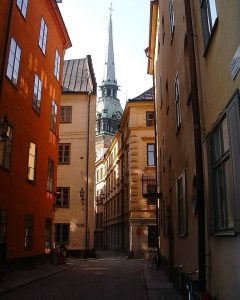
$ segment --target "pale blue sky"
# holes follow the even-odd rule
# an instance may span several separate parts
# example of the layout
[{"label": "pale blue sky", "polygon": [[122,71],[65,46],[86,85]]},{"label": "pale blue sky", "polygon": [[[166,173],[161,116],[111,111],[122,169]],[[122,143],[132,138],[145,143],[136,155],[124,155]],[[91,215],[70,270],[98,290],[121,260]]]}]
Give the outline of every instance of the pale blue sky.
[{"label": "pale blue sky", "polygon": [[147,59],[143,50],[148,46],[149,32],[149,22],[150,0],[63,0],[63,3],[59,4],[60,8],[73,45],[66,53],[65,59],[82,58],[91,55],[94,69],[98,85],[102,82],[104,71],[104,65],[107,42],[107,37],[109,18],[109,7],[111,1],[113,8],[113,36],[115,60],[116,77],[121,90],[117,95],[124,107],[127,98],[134,98],[152,86],[152,77],[147,74]]}]

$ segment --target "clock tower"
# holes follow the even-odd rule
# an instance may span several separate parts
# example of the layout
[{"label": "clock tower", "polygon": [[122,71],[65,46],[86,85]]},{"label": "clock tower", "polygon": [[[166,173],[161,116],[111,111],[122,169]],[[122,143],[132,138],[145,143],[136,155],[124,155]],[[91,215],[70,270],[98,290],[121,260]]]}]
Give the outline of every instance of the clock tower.
[{"label": "clock tower", "polygon": [[110,17],[108,31],[108,39],[104,74],[104,78],[100,87],[101,94],[97,101],[96,108],[96,148],[97,160],[105,153],[109,146],[115,134],[118,129],[122,115],[123,111],[119,100],[117,97],[117,92],[119,89],[115,75],[114,53],[113,46],[112,18],[112,4],[110,10]]}]

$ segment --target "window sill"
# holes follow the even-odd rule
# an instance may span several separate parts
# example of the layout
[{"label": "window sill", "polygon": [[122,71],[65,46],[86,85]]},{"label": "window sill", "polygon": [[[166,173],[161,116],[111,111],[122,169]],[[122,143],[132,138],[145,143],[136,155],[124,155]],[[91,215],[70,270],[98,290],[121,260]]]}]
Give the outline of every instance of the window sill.
[{"label": "window sill", "polygon": [[18,91],[18,84],[16,83],[15,85],[14,83],[7,75],[5,76],[10,84]]},{"label": "window sill", "polygon": [[214,235],[217,237],[224,237],[231,236],[235,236],[235,233],[232,231],[219,231],[221,232],[216,232]]},{"label": "window sill", "polygon": [[33,185],[36,185],[36,181],[34,180],[27,179],[27,182]]},{"label": "window sill", "polygon": [[176,131],[176,135],[178,135],[180,131],[181,127],[181,123],[180,123],[177,128]]},{"label": "window sill", "polygon": [[214,26],[213,24],[212,30],[209,37],[208,38],[207,43],[206,41],[205,49],[203,55],[203,57],[206,57],[210,46],[211,44],[212,39],[213,41],[213,37],[217,27],[218,23],[218,17],[215,21]]}]

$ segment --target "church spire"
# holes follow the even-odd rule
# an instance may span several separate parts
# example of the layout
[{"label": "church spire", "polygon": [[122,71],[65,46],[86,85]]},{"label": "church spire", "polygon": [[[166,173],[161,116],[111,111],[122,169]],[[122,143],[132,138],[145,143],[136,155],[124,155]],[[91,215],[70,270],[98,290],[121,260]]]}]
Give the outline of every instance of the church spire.
[{"label": "church spire", "polygon": [[114,58],[113,41],[112,22],[112,13],[113,9],[112,7],[112,3],[111,3],[109,8],[110,12],[109,26],[108,29],[108,40],[106,56],[105,65],[105,71],[103,83],[106,82],[113,84],[117,84],[115,77],[115,69]]}]

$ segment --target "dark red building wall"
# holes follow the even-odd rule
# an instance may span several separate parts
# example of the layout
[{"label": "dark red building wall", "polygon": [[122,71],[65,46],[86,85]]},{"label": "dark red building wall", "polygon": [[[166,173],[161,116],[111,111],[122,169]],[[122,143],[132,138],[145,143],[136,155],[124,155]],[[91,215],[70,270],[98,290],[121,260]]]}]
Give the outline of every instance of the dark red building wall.
[{"label": "dark red building wall", "polygon": [[[0,101],[0,117],[6,114],[13,127],[13,136],[10,171],[0,168],[0,209],[5,209],[7,213],[7,219],[6,236],[9,258],[38,255],[45,253],[45,222],[46,218],[52,219],[52,207],[54,196],[47,192],[47,175],[48,157],[54,161],[54,191],[56,186],[56,176],[58,141],[58,129],[55,135],[50,129],[50,122],[52,106],[52,99],[54,99],[58,107],[58,114],[60,109],[61,80],[58,82],[54,75],[55,53],[58,48],[62,63],[66,40],[59,26],[59,21],[53,8],[55,1],[49,0],[34,0],[29,1],[26,19],[24,19],[15,2],[13,10],[13,16],[8,47],[13,36],[22,50],[18,82],[17,86],[13,85],[5,75],[4,80],[2,97]],[[37,145],[36,183],[29,183],[27,179],[28,169],[28,154],[30,141]],[[35,112],[32,107],[33,91],[35,72],[43,82],[40,115]],[[31,250],[24,250],[24,244],[25,218],[26,214],[31,214],[34,218],[33,246]],[[40,25],[42,16],[44,18],[48,27],[46,54],[44,55],[38,45],[39,41]],[[4,70],[6,75],[7,62]]]}]

